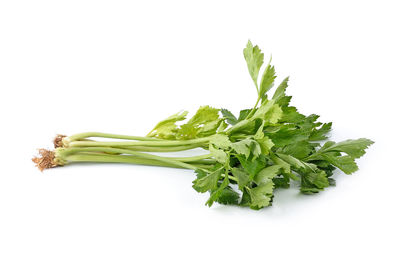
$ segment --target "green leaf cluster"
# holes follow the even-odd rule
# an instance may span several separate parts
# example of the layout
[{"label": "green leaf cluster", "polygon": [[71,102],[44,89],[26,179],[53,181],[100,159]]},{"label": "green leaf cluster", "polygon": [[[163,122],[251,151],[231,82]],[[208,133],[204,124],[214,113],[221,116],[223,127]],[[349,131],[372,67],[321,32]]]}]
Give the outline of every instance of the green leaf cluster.
[{"label": "green leaf cluster", "polygon": [[278,86],[270,98],[267,95],[274,85],[276,78],[275,69],[270,60],[261,73],[264,62],[264,56],[259,47],[254,45],[249,41],[243,52],[250,76],[257,90],[257,100],[254,108],[241,110],[237,117],[227,109],[217,109],[207,106],[201,107],[193,117],[179,126],[178,122],[185,120],[187,112],[177,113],[158,123],[148,136],[173,140],[184,140],[209,137],[207,143],[200,146],[210,151],[214,164],[210,167],[196,169],[197,178],[193,182],[193,188],[200,193],[210,192],[210,197],[206,203],[209,207],[215,202],[222,204],[229,204],[247,206],[256,210],[272,205],[275,188],[288,188],[295,181],[299,185],[301,193],[308,194],[317,193],[335,184],[332,174],[337,169],[341,170],[346,174],[351,174],[358,169],[356,159],[364,155],[366,149],[374,142],[364,138],[339,142],[329,141],[322,143],[327,139],[333,124],[318,122],[319,116],[315,114],[307,115],[300,113],[296,107],[290,105],[291,97],[286,94],[289,78],[285,78]]},{"label": "green leaf cluster", "polygon": [[183,124],[179,125],[178,122],[185,120],[188,113],[187,111],[180,112],[175,114],[160,122],[148,133],[147,137],[155,137],[163,139],[168,139],[181,140],[199,138],[208,136],[212,135],[216,133],[218,129],[221,130],[225,129],[227,125],[223,119],[219,117],[220,110],[209,106],[201,106],[198,110],[194,116],[190,120]]}]

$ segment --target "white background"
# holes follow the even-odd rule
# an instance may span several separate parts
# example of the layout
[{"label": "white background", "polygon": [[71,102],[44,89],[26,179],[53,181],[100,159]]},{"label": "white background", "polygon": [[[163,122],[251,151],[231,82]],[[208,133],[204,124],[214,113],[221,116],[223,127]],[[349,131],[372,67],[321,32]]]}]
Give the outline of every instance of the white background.
[{"label": "white background", "polygon": [[[0,89],[1,136],[0,157],[0,256],[214,256],[218,254],[229,256],[399,256],[399,144],[399,76],[400,44],[399,29],[400,19],[397,1],[107,1],[4,1],[0,1]],[[377,142],[359,162],[360,171],[350,176],[338,173],[336,186],[314,196],[300,196],[297,189],[277,190],[273,206],[260,211],[216,205],[209,209],[204,204],[208,196],[199,194],[190,187],[194,176],[193,171],[130,165],[102,164],[73,165],[40,173],[30,160],[38,147],[51,147],[51,139],[58,133],[69,134],[90,131],[144,135],[160,120],[180,110],[194,111],[198,106],[207,104],[236,111],[254,105],[256,94],[241,52],[248,39],[259,45],[267,57],[272,53],[279,80],[290,74],[289,94],[294,96],[293,103],[305,114],[321,114],[321,121],[334,121],[333,140],[367,137]]]}]

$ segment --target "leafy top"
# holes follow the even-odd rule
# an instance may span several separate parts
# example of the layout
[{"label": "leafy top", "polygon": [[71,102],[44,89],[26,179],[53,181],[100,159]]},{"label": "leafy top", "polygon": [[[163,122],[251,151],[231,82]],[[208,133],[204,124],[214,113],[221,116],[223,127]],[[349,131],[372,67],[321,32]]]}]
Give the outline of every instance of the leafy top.
[{"label": "leafy top", "polygon": [[[286,96],[289,78],[284,78],[270,98],[266,94],[273,88],[276,77],[275,69],[270,59],[264,70],[260,79],[259,74],[264,62],[264,56],[259,47],[248,42],[243,52],[250,76],[257,89],[258,97],[254,109],[243,109],[237,117],[227,109],[216,109],[209,106],[202,106],[191,119],[182,125],[176,124],[186,118],[187,112],[178,113],[157,124],[155,128],[150,132],[149,136],[167,139],[184,140],[196,138],[208,138],[208,143],[200,146],[210,151],[213,163],[210,167],[201,167],[196,170],[197,178],[193,182],[193,188],[199,192],[210,192],[210,197],[206,204],[210,206],[215,202],[226,204],[240,204],[256,210],[271,205],[273,198],[273,190],[278,187],[285,188],[289,187],[292,180],[300,181],[300,192],[307,194],[317,193],[336,183],[331,177],[336,167],[348,175],[354,172],[359,168],[354,160],[364,155],[366,149],[374,142],[365,138],[340,142],[328,141],[321,146],[321,141],[326,140],[332,127],[332,123],[322,123],[318,121],[319,116],[314,114],[308,115],[301,114],[296,107],[290,105],[291,96]],[[238,190],[234,189],[236,183]]]}]

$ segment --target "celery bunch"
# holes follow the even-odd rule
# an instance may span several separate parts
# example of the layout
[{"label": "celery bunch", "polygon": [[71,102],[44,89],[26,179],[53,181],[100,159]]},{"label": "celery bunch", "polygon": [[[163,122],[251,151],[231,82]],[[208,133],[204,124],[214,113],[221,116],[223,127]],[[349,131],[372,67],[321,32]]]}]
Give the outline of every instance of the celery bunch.
[{"label": "celery bunch", "polygon": [[[74,162],[90,162],[127,163],[181,168],[194,170],[197,176],[193,183],[193,188],[200,193],[210,192],[210,196],[206,204],[210,207],[214,202],[229,204],[247,206],[253,209],[259,209],[271,205],[275,188],[288,188],[293,181],[298,181],[301,193],[308,194],[317,193],[334,184],[333,173],[337,168],[350,175],[358,169],[355,160],[365,154],[365,150],[374,142],[364,138],[340,142],[326,141],[333,123],[321,123],[317,121],[319,116],[314,114],[307,116],[299,113],[296,107],[290,106],[291,96],[286,95],[289,78],[284,79],[275,90],[271,98],[267,95],[274,86],[276,76],[274,66],[269,62],[260,76],[260,71],[264,61],[264,55],[259,48],[249,41],[243,52],[250,75],[257,89],[257,99],[253,108],[241,110],[237,117],[226,109],[218,109],[207,106],[201,106],[194,116],[187,120],[187,112],[177,113],[160,122],[144,137],[121,135],[93,132],[82,133],[70,136],[57,136],[54,141],[55,151],[41,149],[39,152],[41,156],[32,158],[40,170],[65,165]],[[196,148],[208,149],[208,154],[188,157],[163,157],[153,153],[162,152],[177,152]],[[92,138],[112,138],[118,141],[96,141]]]}]

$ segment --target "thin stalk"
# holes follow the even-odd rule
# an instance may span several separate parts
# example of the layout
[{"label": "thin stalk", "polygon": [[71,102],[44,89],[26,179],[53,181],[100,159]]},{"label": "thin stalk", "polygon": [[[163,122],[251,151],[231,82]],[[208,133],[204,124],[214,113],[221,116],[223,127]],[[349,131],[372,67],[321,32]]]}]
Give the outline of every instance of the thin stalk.
[{"label": "thin stalk", "polygon": [[185,161],[189,163],[190,163],[194,164],[192,163],[198,164],[213,165],[217,164],[216,163],[216,160],[214,159],[204,159],[203,160],[189,161]]},{"label": "thin stalk", "polygon": [[208,142],[210,139],[210,137],[203,137],[205,138],[201,138],[189,140],[175,140],[177,141],[169,140],[144,141],[137,142],[139,141],[135,141],[131,142],[130,141],[122,142],[108,142],[88,141],[74,141],[69,143],[68,146],[71,147],[110,147],[133,146],[153,146],[162,147],[190,145],[204,143]]},{"label": "thin stalk", "polygon": [[70,142],[75,141],[76,141],[90,137],[100,137],[104,138],[123,139],[130,140],[149,141],[162,141],[162,139],[147,137],[131,136],[127,135],[113,134],[108,133],[92,132],[84,132],[86,133],[81,133],[72,135],[68,137],[67,137]]},{"label": "thin stalk", "polygon": [[[180,168],[187,169],[182,166],[155,160],[151,160],[149,159],[131,156],[121,155],[111,155],[96,153],[81,153],[77,154],[73,154],[65,157],[65,160],[69,162],[91,162],[114,163],[123,163],[143,165],[154,166],[169,167],[176,168]],[[197,168],[201,168],[206,169],[211,167],[208,165],[193,163]]]},{"label": "thin stalk", "polygon": [[203,155],[188,157],[164,157],[167,158],[179,161],[186,162],[190,162],[199,161],[210,158],[211,156],[212,158],[212,154],[207,154]]},{"label": "thin stalk", "polygon": [[256,103],[251,111],[247,116],[246,119],[250,118],[254,113],[255,112],[259,102],[261,100],[261,96],[259,95],[257,99]]},{"label": "thin stalk", "polygon": [[193,145],[173,146],[167,147],[147,146],[128,146],[116,147],[118,148],[122,148],[131,150],[135,151],[150,152],[175,152],[193,149],[196,148],[203,146],[203,144],[193,144]]}]

